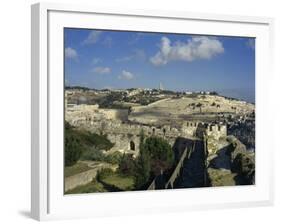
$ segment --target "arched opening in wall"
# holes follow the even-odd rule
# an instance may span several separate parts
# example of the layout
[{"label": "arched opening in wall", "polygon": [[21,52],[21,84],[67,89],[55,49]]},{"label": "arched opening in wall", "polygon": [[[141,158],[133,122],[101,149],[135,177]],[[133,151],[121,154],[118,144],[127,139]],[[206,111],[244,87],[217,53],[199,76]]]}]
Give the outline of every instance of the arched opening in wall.
[{"label": "arched opening in wall", "polygon": [[152,131],[153,131],[153,135],[155,135],[155,128],[153,128]]},{"label": "arched opening in wall", "polygon": [[218,127],[218,131],[221,131],[221,126],[219,125]]},{"label": "arched opening in wall", "polygon": [[130,150],[135,151],[135,143],[132,141],[130,141]]},{"label": "arched opening in wall", "polygon": [[167,129],[163,128],[163,133],[165,137],[166,131],[166,130]]}]

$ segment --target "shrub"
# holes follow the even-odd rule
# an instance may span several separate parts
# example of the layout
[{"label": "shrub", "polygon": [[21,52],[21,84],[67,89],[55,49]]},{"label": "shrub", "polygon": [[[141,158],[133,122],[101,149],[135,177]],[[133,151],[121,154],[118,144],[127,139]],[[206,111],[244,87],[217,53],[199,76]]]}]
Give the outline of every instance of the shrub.
[{"label": "shrub", "polygon": [[81,160],[88,160],[103,161],[105,160],[105,156],[100,150],[94,149],[88,149],[84,150],[84,151],[81,156]]},{"label": "shrub", "polygon": [[100,180],[112,175],[114,172],[112,169],[108,168],[104,168],[100,170],[97,172],[97,179]]},{"label": "shrub", "polygon": [[67,122],[65,122],[65,165],[68,166],[74,165],[80,158],[85,160],[108,161],[115,160],[114,163],[118,163],[115,158],[110,158],[112,157],[107,158],[100,150],[109,150],[114,145],[106,137],[105,135],[99,135],[86,131],[82,130],[78,130],[74,128]]},{"label": "shrub", "polygon": [[121,160],[122,156],[123,155],[119,152],[114,152],[114,153],[107,155],[104,157],[103,161],[106,162],[114,164],[119,164]]},{"label": "shrub", "polygon": [[124,154],[123,155],[119,164],[119,169],[118,169],[120,173],[127,175],[134,175],[135,169],[135,162],[133,158],[132,159],[132,155]]},{"label": "shrub", "polygon": [[106,135],[100,135],[93,133],[91,133],[87,131],[76,130],[76,133],[79,137],[83,143],[84,144],[88,146],[94,146],[96,149],[101,150],[106,150],[106,151],[112,148],[113,144],[107,139]]}]

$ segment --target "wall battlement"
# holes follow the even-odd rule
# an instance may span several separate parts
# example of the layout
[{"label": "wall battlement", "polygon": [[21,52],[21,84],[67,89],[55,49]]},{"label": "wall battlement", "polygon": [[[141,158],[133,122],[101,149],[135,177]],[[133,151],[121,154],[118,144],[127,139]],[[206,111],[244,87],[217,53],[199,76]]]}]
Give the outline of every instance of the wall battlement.
[{"label": "wall battlement", "polygon": [[142,130],[145,136],[155,136],[162,137],[168,140],[172,146],[178,137],[190,138],[195,137],[202,138],[203,135],[217,139],[227,136],[227,130],[226,125],[214,124],[210,124],[199,122],[184,121],[180,127],[175,127],[168,125],[164,125],[160,127],[149,125],[134,124],[123,122],[115,117],[116,112],[115,111],[100,109],[94,105],[88,107],[84,105],[79,108],[80,104],[76,109],[67,109],[65,119],[73,126],[87,130],[99,134],[106,134],[109,140],[115,144],[114,147],[109,151],[118,151],[137,155],[139,148],[139,137]]}]

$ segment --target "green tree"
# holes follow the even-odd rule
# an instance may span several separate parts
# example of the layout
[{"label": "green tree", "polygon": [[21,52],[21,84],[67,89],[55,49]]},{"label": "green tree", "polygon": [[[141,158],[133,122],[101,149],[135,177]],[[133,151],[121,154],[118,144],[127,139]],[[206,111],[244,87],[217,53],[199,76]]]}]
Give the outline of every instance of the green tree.
[{"label": "green tree", "polygon": [[66,131],[65,144],[65,157],[64,155],[65,162],[65,166],[70,166],[75,164],[79,159],[82,153],[81,145],[80,144],[79,139],[74,136],[73,134]]},{"label": "green tree", "polygon": [[172,149],[169,143],[165,139],[157,137],[149,137],[144,141],[143,130],[140,135],[140,152],[139,156],[136,161],[136,169],[135,173],[136,185],[136,189],[140,189],[147,184],[151,176],[151,175],[156,176],[165,171],[171,168],[174,162],[174,154]]},{"label": "green tree", "polygon": [[140,143],[139,148],[140,152],[135,164],[135,188],[137,189],[141,189],[148,181],[150,179],[151,165],[150,157],[149,152],[144,149],[144,134],[143,130],[141,130],[140,135]]},{"label": "green tree", "polygon": [[151,159],[151,165],[154,175],[159,175],[161,172],[171,168],[174,162],[174,154],[172,149],[170,145],[165,139],[157,137],[151,137],[147,138],[144,144],[144,150],[142,151],[148,152]]},{"label": "green tree", "polygon": [[140,189],[147,183],[150,178],[151,164],[150,157],[148,153],[149,152],[142,151],[136,161],[135,172],[135,185],[136,189]]},{"label": "green tree", "polygon": [[144,150],[149,152],[150,155],[152,160],[157,161],[161,161],[165,167],[162,168],[169,168],[173,165],[174,161],[174,153],[171,146],[170,145],[165,139],[157,137],[149,137],[151,138],[147,138],[144,145]]}]

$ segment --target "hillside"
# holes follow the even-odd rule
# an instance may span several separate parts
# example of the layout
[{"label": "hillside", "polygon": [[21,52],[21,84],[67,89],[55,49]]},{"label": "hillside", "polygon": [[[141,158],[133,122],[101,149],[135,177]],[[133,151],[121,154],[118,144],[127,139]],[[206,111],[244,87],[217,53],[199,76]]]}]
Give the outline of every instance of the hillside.
[{"label": "hillside", "polygon": [[203,121],[210,122],[219,120],[221,118],[232,116],[243,116],[251,114],[254,111],[255,107],[253,104],[247,103],[243,101],[227,98],[222,96],[206,95],[198,95],[194,96],[190,96],[167,98],[153,103],[146,106],[141,106],[133,107],[130,115],[129,120],[140,123],[149,124],[157,123],[157,124],[161,123],[165,124],[175,122],[179,122],[184,119],[199,121]]}]

